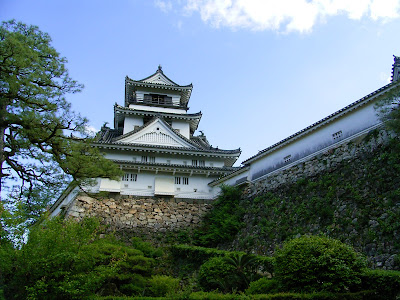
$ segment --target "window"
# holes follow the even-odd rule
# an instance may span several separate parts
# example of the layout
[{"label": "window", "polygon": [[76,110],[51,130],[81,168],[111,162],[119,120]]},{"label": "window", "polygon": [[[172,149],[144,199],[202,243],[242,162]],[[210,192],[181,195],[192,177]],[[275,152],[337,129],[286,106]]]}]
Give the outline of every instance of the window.
[{"label": "window", "polygon": [[141,158],[141,162],[145,163],[149,162],[151,163],[155,163],[155,157],[151,156],[142,156]]},{"label": "window", "polygon": [[175,184],[181,185],[179,184],[188,185],[189,185],[189,178],[187,177],[175,177]]},{"label": "window", "polygon": [[172,105],[172,97],[166,96],[167,95],[151,94],[145,94],[144,97],[144,103],[160,105]]},{"label": "window", "polygon": [[198,164],[198,160],[192,160],[192,166],[197,166]]},{"label": "window", "polygon": [[339,131],[333,134],[332,135],[333,139],[336,140],[342,137],[342,131]]},{"label": "window", "polygon": [[284,162],[287,163],[291,161],[291,155],[287,155],[289,156],[284,157]]},{"label": "window", "polygon": [[205,165],[205,161],[203,160],[199,160],[199,166],[204,167]]},{"label": "window", "polygon": [[137,174],[131,173],[125,173],[122,179],[124,181],[137,181]]}]

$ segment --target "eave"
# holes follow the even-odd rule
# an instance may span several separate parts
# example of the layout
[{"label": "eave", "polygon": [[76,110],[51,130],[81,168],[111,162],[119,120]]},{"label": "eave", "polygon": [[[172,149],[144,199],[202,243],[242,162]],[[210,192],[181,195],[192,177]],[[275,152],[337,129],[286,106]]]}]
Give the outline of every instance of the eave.
[{"label": "eave", "polygon": [[170,113],[165,113],[143,110],[139,110],[121,106],[115,103],[114,108],[114,117],[116,124],[120,121],[124,120],[126,115],[145,116],[152,116],[154,117],[159,116],[163,118],[169,118],[178,120],[182,120],[189,121],[190,127],[191,132],[195,132],[197,129],[203,113],[200,112],[192,114]]},{"label": "eave", "polygon": [[183,165],[177,164],[155,163],[146,163],[130,161],[120,160],[111,160],[118,164],[122,168],[128,170],[135,170],[139,172],[144,171],[159,172],[175,173],[192,175],[195,174],[199,174],[209,176],[220,176],[224,174],[230,173],[236,169],[235,167],[215,167],[199,166]]},{"label": "eave", "polygon": [[270,153],[277,150],[314,131],[353,111],[358,108],[363,106],[374,100],[389,91],[400,85],[400,81],[390,83],[375,91],[352,103],[337,111],[331,114],[317,122],[305,128],[273,145],[262,150],[257,154],[242,162],[242,164],[247,165],[255,161],[264,157]]}]

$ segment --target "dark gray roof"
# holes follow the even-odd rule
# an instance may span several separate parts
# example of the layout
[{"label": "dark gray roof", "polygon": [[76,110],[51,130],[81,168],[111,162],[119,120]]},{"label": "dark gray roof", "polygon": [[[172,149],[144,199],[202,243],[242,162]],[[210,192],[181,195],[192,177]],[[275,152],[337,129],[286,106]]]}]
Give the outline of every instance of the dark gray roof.
[{"label": "dark gray roof", "polygon": [[[197,136],[193,136],[189,139],[177,132],[166,122],[159,116],[155,117],[144,125],[126,134],[122,134],[122,130],[111,129],[107,127],[103,126],[97,136],[98,136],[96,144],[121,146],[138,147],[143,147],[165,149],[176,149],[182,151],[197,151],[210,153],[227,154],[235,154],[239,155],[241,152],[240,148],[232,150],[224,150],[217,148],[212,147],[208,142],[204,135]],[[151,124],[155,119],[159,119],[177,135],[185,141],[193,146],[193,148],[187,148],[168,146],[155,145],[143,144],[128,144],[119,142],[117,141],[121,139],[127,137],[136,133],[140,131]]]},{"label": "dark gray roof", "polygon": [[190,125],[191,131],[194,132],[197,128],[202,116],[201,112],[190,114],[182,113],[184,114],[166,113],[161,113],[154,111],[142,110],[134,109],[127,107],[121,106],[115,103],[114,108],[114,118],[116,122],[118,122],[123,119],[126,115],[152,116],[154,117],[158,116],[162,116],[164,118],[177,119],[184,120],[188,120]]},{"label": "dark gray roof", "polygon": [[143,166],[160,167],[164,167],[180,169],[189,170],[201,170],[218,171],[229,172],[229,173],[238,169],[240,168],[236,167],[229,167],[225,166],[221,167],[199,166],[186,165],[180,164],[156,163],[134,161],[120,160],[111,160],[119,164],[128,164],[136,166]]},{"label": "dark gray roof", "polygon": [[307,127],[284,139],[279,142],[268,147],[260,151],[255,155],[249,158],[242,162],[242,164],[245,164],[257,157],[262,156],[267,152],[291,140],[296,138],[301,135],[316,128],[324,123],[334,119],[340,115],[347,113],[351,111],[357,107],[357,106],[366,104],[370,101],[376,96],[385,90],[389,90],[399,84],[399,82],[392,82],[354,102],[335,112],[322,119]]}]

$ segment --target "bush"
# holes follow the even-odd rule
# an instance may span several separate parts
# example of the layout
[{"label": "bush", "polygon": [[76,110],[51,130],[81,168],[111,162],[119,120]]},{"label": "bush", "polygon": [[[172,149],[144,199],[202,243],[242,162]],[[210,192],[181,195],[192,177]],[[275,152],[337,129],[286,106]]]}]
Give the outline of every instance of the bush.
[{"label": "bush", "polygon": [[243,219],[245,210],[240,204],[242,193],[240,187],[222,186],[220,195],[214,204],[212,210],[207,213],[203,218],[201,226],[194,231],[194,242],[196,245],[208,247],[214,247],[219,244],[232,241],[237,233],[244,226]]},{"label": "bush", "polygon": [[366,270],[361,276],[362,283],[360,288],[363,290],[370,290],[374,291],[374,297],[370,299],[396,299],[396,296],[400,295],[400,271],[375,270]]},{"label": "bush", "polygon": [[279,282],[275,279],[274,279],[263,277],[256,281],[251,282],[248,289],[246,289],[246,294],[250,295],[261,294],[268,294],[277,293],[281,291]]},{"label": "bush", "polygon": [[154,275],[148,282],[149,287],[148,288],[148,292],[145,294],[149,294],[151,296],[160,297],[164,297],[168,295],[168,294],[175,293],[178,291],[179,287],[179,279],[176,279],[169,276],[163,275]]},{"label": "bush", "polygon": [[[45,220],[31,229],[27,243],[19,250],[15,249],[7,255],[12,256],[12,265],[2,270],[4,283],[4,294],[7,299],[24,299],[28,298],[39,299],[78,299],[98,293],[102,295],[137,295],[143,292],[152,273],[154,262],[152,258],[145,257],[141,251],[125,245],[111,237],[99,238],[99,222],[94,219],[85,219],[80,222],[72,220],[63,220],[55,218],[50,220]],[[0,250],[0,260],[4,257]]]},{"label": "bush", "polygon": [[229,291],[234,283],[229,281],[230,277],[234,271],[234,267],[226,262],[223,257],[213,257],[204,263],[200,268],[198,275],[198,282],[201,288],[202,288],[206,291],[210,291],[218,289],[221,289],[226,292]]},{"label": "bush", "polygon": [[303,236],[284,243],[283,248],[276,250],[275,255],[276,262],[275,271],[276,277],[285,289],[290,291],[311,292],[317,291],[344,292],[355,288],[361,281],[361,274],[365,267],[365,260],[356,252],[351,247],[344,244],[337,240],[321,236]]}]

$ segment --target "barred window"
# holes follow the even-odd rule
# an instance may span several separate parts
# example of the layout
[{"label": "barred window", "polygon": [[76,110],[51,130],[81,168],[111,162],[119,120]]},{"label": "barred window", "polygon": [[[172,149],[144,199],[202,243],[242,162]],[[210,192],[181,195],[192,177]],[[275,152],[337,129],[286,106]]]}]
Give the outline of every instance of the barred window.
[{"label": "barred window", "polygon": [[179,184],[188,185],[189,185],[189,178],[187,177],[175,177],[175,184],[181,185]]},{"label": "barred window", "polygon": [[137,181],[137,174],[131,173],[125,173],[122,179],[124,181]]},{"label": "barred window", "polygon": [[334,140],[338,139],[342,137],[342,131],[339,131],[333,134],[332,135],[332,136]]}]

